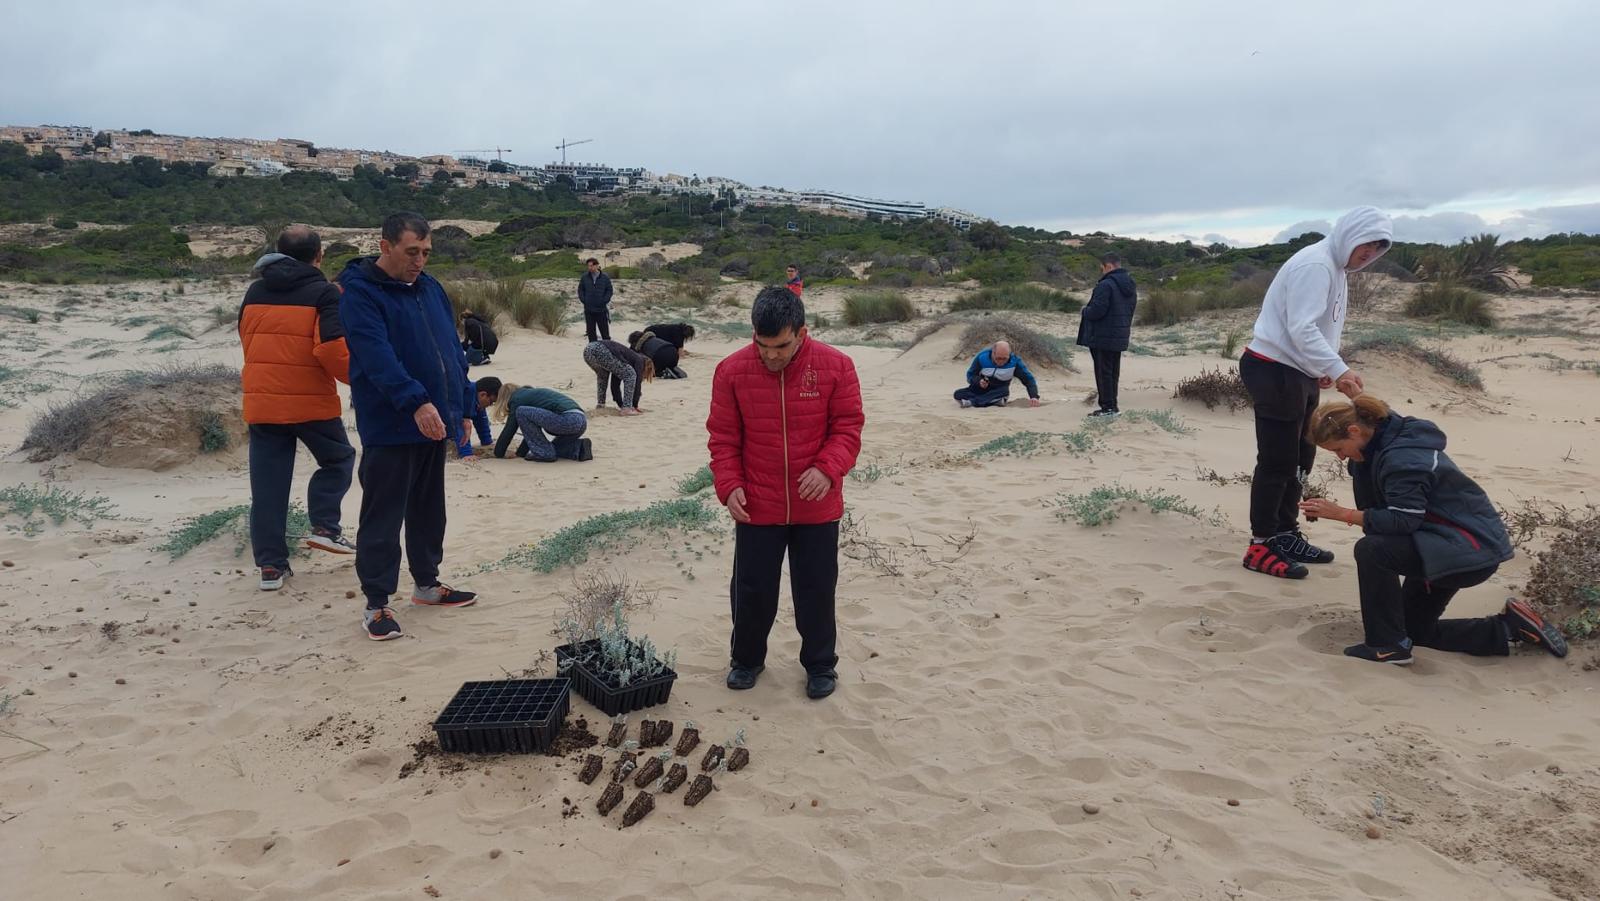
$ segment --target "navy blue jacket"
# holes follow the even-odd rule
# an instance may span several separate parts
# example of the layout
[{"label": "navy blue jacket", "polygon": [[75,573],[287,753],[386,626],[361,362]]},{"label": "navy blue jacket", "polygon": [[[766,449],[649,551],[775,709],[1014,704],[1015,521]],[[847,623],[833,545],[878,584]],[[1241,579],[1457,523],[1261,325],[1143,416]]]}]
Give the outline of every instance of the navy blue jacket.
[{"label": "navy blue jacket", "polygon": [[1444,453],[1446,438],[1433,422],[1393,414],[1380,423],[1363,454],[1365,462],[1349,464],[1357,508],[1362,510],[1366,535],[1411,535],[1428,579],[1491,568],[1513,557],[1513,549],[1501,517],[1485,492]]},{"label": "navy blue jacket", "polygon": [[338,278],[344,290],[339,306],[350,354],[351,398],[363,447],[428,443],[412,418],[416,410],[430,401],[438,410],[450,441],[459,443],[462,422],[476,399],[469,397],[468,363],[456,336],[450,301],[439,282],[424,272],[412,286],[391,278],[376,265],[376,257],[352,259]]},{"label": "navy blue jacket", "polygon": [[1080,327],[1076,344],[1093,349],[1121,352],[1128,349],[1137,299],[1135,283],[1123,268],[1116,268],[1102,276],[1094,289],[1089,303],[1082,309]]},{"label": "navy blue jacket", "polygon": [[[489,445],[494,439],[488,413],[478,401],[476,380],[470,380],[468,384],[470,406],[466,407],[466,414],[462,419],[471,420],[477,432],[480,444]],[[469,432],[458,437],[458,456],[465,457],[474,455],[472,437]]]},{"label": "navy blue jacket", "polygon": [[602,271],[598,271],[597,278],[591,278],[587,271],[581,278],[578,288],[578,298],[584,310],[588,312],[604,312],[612,299],[613,289],[610,278]]}]

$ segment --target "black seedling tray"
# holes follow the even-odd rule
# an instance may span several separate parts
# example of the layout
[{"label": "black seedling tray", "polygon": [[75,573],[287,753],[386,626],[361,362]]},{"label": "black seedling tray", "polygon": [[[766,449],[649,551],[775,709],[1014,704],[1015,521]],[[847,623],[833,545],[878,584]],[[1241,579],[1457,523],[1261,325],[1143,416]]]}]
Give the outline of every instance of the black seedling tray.
[{"label": "black seedling tray", "polygon": [[570,708],[570,679],[561,678],[468,682],[462,686],[433,724],[441,749],[448,752],[491,753],[534,753],[544,751],[553,743]]},{"label": "black seedling tray", "polygon": [[[567,673],[571,680],[573,688],[579,695],[608,716],[612,716],[666,703],[678,673],[667,667],[660,675],[641,681],[634,681],[624,687],[613,687],[598,673],[591,670],[578,660],[573,659]],[[566,660],[574,657],[572,645],[561,645],[556,650],[558,667]],[[585,648],[598,647],[598,639],[582,643]]]}]

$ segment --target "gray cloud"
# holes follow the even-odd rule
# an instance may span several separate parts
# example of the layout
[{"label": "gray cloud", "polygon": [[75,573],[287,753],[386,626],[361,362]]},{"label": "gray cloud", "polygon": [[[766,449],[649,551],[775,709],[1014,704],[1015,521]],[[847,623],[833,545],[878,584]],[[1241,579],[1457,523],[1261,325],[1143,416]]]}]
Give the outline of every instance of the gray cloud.
[{"label": "gray cloud", "polygon": [[799,6],[714,0],[673,8],[624,0],[599,8],[483,0],[462,16],[416,0],[324,5],[313,20],[263,16],[259,6],[234,0],[124,4],[58,0],[9,9],[0,52],[19,76],[0,81],[0,110],[14,123],[63,122],[197,134],[308,138],[321,144],[417,153],[509,145],[517,162],[548,162],[559,138],[594,138],[579,157],[791,187],[818,187],[963,207],[1010,222],[1107,219],[1245,209],[1342,210],[1363,202],[1401,212],[1471,197],[1600,190],[1600,117],[1586,115],[1600,70],[1590,44],[1600,28],[1600,4],[1552,0],[1535,16],[1506,16],[1502,4],[1432,0],[1382,7],[1354,3],[1337,16],[1322,6],[1242,0],[1222,15],[1208,6],[1149,2],[1100,7],[1033,2],[815,2]]},{"label": "gray cloud", "polygon": [[1332,223],[1327,220],[1304,220],[1296,223],[1282,230],[1273,238],[1272,243],[1282,243],[1297,237],[1308,232],[1315,232],[1325,235],[1331,233]]},{"label": "gray cloud", "polygon": [[1434,214],[1415,216],[1393,216],[1395,240],[1404,242],[1452,244],[1467,236],[1478,234],[1492,230],[1489,223],[1480,215],[1464,212],[1443,212]]}]

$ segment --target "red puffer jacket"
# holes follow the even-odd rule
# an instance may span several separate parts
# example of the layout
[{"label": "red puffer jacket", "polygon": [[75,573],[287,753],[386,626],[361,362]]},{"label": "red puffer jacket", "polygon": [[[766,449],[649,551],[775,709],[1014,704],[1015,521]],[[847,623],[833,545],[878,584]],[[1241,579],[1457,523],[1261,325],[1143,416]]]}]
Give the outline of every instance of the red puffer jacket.
[{"label": "red puffer jacket", "polygon": [[[843,517],[843,479],[856,463],[864,419],[859,382],[852,359],[840,351],[808,337],[784,370],[778,373],[768,372],[753,342],[720,362],[714,373],[708,427],[712,470],[717,497],[723,504],[734,489],[744,488],[747,511],[754,525],[817,524],[835,521]],[[813,465],[833,481],[826,496],[812,502],[798,496],[798,478]]]}]

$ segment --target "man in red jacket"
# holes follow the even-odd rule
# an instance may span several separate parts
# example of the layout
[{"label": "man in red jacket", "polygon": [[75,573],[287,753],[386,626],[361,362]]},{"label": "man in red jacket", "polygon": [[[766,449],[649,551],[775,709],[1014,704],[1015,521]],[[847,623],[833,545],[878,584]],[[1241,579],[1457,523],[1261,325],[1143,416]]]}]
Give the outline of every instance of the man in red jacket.
[{"label": "man in red jacket", "polygon": [[857,460],[864,417],[858,377],[849,356],[808,336],[802,299],[785,288],[773,286],[761,290],[752,307],[753,342],[722,361],[715,370],[707,429],[716,494],[735,521],[734,569],[730,589],[733,624],[729,689],[752,689],[764,668],[769,633],[777,614],[782,563],[788,552],[796,625],[802,639],[800,661],[807,671],[806,695],[814,700],[829,696],[836,686],[835,622],[839,521],[843,514],[842,482]]}]

